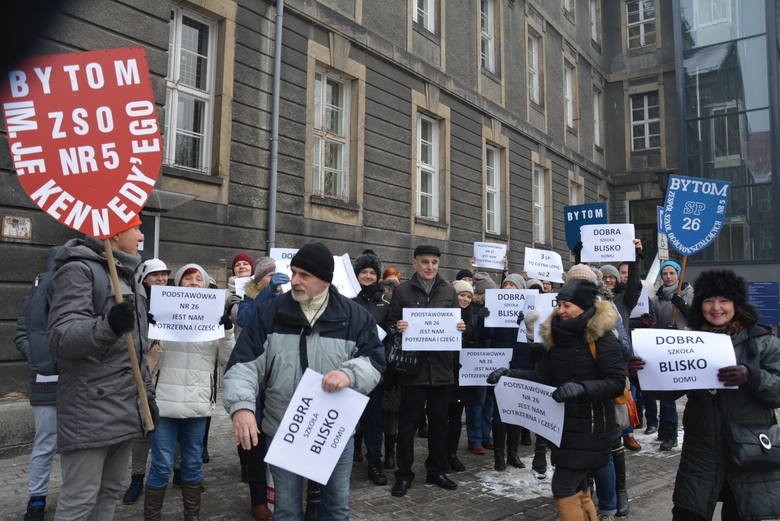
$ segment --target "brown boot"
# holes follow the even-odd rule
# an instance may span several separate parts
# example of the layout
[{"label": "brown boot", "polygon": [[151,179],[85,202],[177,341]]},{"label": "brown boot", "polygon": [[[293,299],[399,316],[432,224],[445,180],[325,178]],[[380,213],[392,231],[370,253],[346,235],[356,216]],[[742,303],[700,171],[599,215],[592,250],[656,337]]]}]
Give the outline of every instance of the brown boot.
[{"label": "brown boot", "polygon": [[185,483],[183,481],[181,485],[184,511],[184,521],[199,521],[199,515],[201,503],[202,486],[200,482],[194,483]]},{"label": "brown boot", "polygon": [[161,511],[167,487],[159,488],[153,488],[146,485],[144,495],[144,521],[161,521]]},{"label": "brown boot", "polygon": [[581,508],[583,512],[583,519],[586,521],[598,521],[598,517],[596,508],[592,500],[591,490],[589,486],[587,488],[579,493],[581,501]]},{"label": "brown boot", "polygon": [[582,506],[580,493],[567,497],[554,499],[554,504],[560,521],[591,521],[585,515]]}]

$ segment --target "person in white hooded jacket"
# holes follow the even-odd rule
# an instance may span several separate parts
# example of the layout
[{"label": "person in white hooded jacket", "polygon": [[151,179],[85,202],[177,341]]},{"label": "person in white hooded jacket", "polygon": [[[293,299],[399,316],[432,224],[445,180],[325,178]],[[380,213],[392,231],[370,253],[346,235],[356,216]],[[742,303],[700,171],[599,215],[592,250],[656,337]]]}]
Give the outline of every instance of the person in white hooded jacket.
[{"label": "person in white hooded jacket", "polygon": [[[181,461],[181,483],[185,520],[199,520],[202,473],[202,459],[203,441],[207,419],[211,416],[216,397],[214,369],[218,360],[223,364],[227,363],[234,341],[232,320],[226,314],[219,322],[225,326],[225,336],[218,340],[194,342],[167,341],[160,360],[156,391],[160,413],[160,420],[156,429],[151,435],[151,463],[146,484],[144,506],[144,520],[149,521],[159,520],[166,489],[173,467],[176,444],[180,443]],[[177,271],[174,280],[176,286],[202,288],[207,287],[208,275],[202,267],[196,264],[186,264]]]}]

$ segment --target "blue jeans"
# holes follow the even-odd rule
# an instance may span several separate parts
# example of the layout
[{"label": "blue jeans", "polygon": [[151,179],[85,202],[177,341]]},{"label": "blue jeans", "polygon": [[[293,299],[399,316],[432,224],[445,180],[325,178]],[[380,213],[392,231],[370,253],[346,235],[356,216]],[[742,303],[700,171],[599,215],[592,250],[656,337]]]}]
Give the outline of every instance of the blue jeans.
[{"label": "blue jeans", "polygon": [[162,488],[167,486],[174,464],[174,457],[177,441],[180,447],[181,459],[181,483],[198,483],[202,481],[202,463],[203,442],[206,426],[206,417],[180,419],[166,418],[162,417],[159,422],[154,432],[150,433],[151,461],[146,485],[153,488]]},{"label": "blue jeans", "polygon": [[483,446],[493,441],[492,434],[493,408],[493,401],[492,396],[488,396],[487,388],[480,387],[479,399],[473,404],[468,404],[465,406],[466,418],[466,428],[469,448],[477,446]]},{"label": "blue jeans", "polygon": [[29,466],[28,488],[27,492],[28,496],[47,496],[48,492],[49,478],[53,460],[57,447],[57,412],[56,405],[33,405],[32,410],[35,422],[35,434]]},{"label": "blue jeans", "polygon": [[614,515],[617,511],[616,479],[614,465],[611,453],[608,464],[598,469],[594,473],[594,479],[597,498],[598,496],[598,513],[604,515]]},{"label": "blue jeans", "polygon": [[[349,521],[349,504],[350,478],[353,462],[354,438],[350,438],[329,479],[327,485],[321,487],[321,499],[319,517],[319,521]],[[275,506],[273,516],[274,521],[303,521],[303,477],[273,465],[269,465],[274,485],[274,502]],[[268,448],[273,438],[267,437]]]}]

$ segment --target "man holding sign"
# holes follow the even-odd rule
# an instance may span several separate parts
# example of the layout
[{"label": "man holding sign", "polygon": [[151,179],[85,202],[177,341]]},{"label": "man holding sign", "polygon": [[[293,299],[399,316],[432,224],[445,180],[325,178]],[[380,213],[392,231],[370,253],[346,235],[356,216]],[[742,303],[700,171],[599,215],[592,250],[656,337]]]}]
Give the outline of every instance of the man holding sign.
[{"label": "man holding sign", "polygon": [[[129,461],[132,440],[142,437],[142,425],[134,381],[123,333],[132,333],[138,358],[147,346],[147,301],[145,291],[133,275],[141,260],[137,250],[144,237],[139,229],[141,220],[136,216],[124,229],[109,238],[112,248],[124,302],[117,303],[112,292],[101,309],[93,309],[93,283],[91,270],[81,259],[107,264],[102,242],[91,237],[69,240],[55,261],[62,267],[57,270],[49,288],[49,346],[58,363],[59,374],[57,407],[58,441],[63,479],[55,517],[59,520],[91,519],[112,520]],[[151,408],[155,417],[154,393],[146,364],[141,364]]]},{"label": "man holding sign", "polygon": [[[419,368],[414,374],[400,374],[401,398],[397,454],[398,469],[396,473],[396,481],[391,491],[392,495],[398,497],[405,495],[414,477],[412,470],[414,458],[414,437],[420,419],[427,409],[429,426],[428,449],[429,455],[426,461],[427,481],[449,490],[457,489],[457,484],[448,478],[445,473],[448,468],[447,445],[448,406],[455,378],[453,351],[416,351],[420,359]],[[402,319],[404,309],[415,308],[458,308],[457,294],[454,289],[438,275],[440,255],[439,247],[431,245],[420,245],[415,248],[412,263],[416,273],[409,280],[404,282],[394,291],[386,324],[389,334],[402,335],[409,326],[409,322]],[[465,323],[461,319],[456,326],[459,331],[465,331]]]},{"label": "man holding sign", "polygon": [[[308,425],[288,424],[288,432],[277,432],[303,373],[308,367],[322,374],[322,388],[327,392],[337,392],[348,387],[367,395],[379,382],[385,365],[384,349],[378,338],[376,324],[370,313],[354,302],[342,296],[332,286],[334,259],[328,248],[320,243],[309,243],[299,250],[291,260],[292,290],[260,306],[241,334],[227,366],[224,382],[224,406],[232,417],[236,442],[247,450],[258,443],[258,430],[255,417],[256,396],[261,384],[265,389],[265,405],[262,425],[269,447],[273,437],[279,434],[286,441]],[[349,486],[352,464],[353,444],[351,439],[346,445],[327,483],[322,489],[321,512],[330,519],[347,521],[349,517]],[[274,519],[280,521],[303,520],[302,502],[303,478],[299,475],[272,465],[271,470],[276,489]]]}]

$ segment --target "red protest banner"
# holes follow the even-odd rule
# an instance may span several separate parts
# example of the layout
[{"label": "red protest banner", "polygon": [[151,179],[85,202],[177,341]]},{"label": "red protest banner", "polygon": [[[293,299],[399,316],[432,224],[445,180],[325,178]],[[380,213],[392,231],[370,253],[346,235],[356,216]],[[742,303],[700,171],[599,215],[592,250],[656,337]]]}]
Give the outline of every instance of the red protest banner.
[{"label": "red protest banner", "polygon": [[23,188],[39,207],[58,221],[85,234],[100,238],[108,238],[141,211],[156,182],[162,161],[162,143],[145,52],[142,46],[67,54],[31,57],[9,72],[0,89],[0,95],[13,162]]}]

